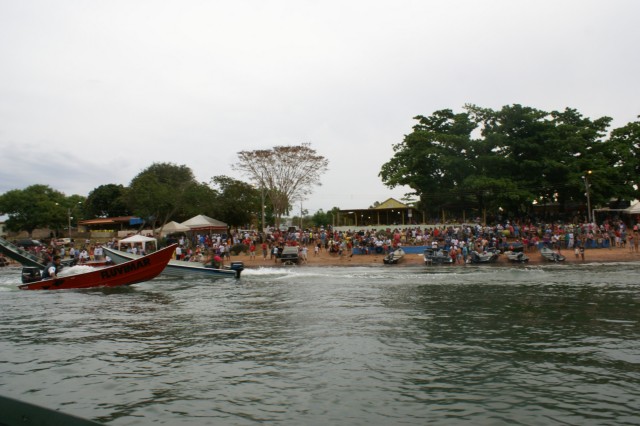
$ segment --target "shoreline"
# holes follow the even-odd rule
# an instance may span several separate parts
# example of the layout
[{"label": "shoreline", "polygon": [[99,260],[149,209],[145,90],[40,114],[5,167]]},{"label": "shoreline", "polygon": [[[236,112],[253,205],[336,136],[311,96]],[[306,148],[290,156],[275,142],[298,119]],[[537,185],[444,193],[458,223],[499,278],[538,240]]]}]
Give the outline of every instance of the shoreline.
[{"label": "shoreline", "polygon": [[[416,254],[406,254],[399,264],[387,265],[383,263],[384,254],[359,254],[339,256],[335,254],[331,255],[323,249],[316,257],[312,252],[308,257],[307,262],[292,266],[303,267],[324,267],[377,266],[393,267],[422,266],[426,267],[422,253]],[[585,260],[575,256],[574,251],[566,249],[559,252],[567,258],[559,264],[613,263],[626,262],[640,262],[640,252],[631,251],[628,247],[615,247],[612,248],[585,249]],[[250,255],[242,253],[238,255],[231,255],[230,260],[226,258],[223,264],[227,265],[231,262],[238,261],[243,262],[245,269],[272,268],[283,268],[290,267],[290,265],[283,265],[280,261],[276,261],[268,255],[265,261],[262,256],[257,254],[255,259],[251,259]],[[521,264],[526,265],[541,265],[554,263],[542,257],[536,248],[524,253],[529,257],[529,261]],[[519,265],[520,263],[510,262],[505,255],[500,255],[496,262],[489,264],[474,264],[480,266],[498,266]],[[441,266],[454,268],[466,266],[463,262]],[[8,258],[9,262],[5,267],[13,267],[20,266],[20,264]]]},{"label": "shoreline", "polygon": [[[317,257],[312,252],[305,263],[299,263],[297,267],[317,267],[328,266],[332,267],[349,266],[369,266],[382,265],[386,267],[403,267],[413,265],[421,265],[427,267],[422,254],[406,254],[399,264],[387,265],[383,263],[384,254],[368,254],[344,255],[340,257],[336,255],[331,255],[323,250]],[[558,263],[563,264],[611,263],[640,261],[640,252],[630,251],[629,247],[585,249],[585,258],[576,257],[573,250],[567,249],[559,251],[566,259]],[[251,259],[249,254],[231,255],[231,261],[240,261],[244,263],[245,269],[266,268],[275,268],[290,267],[287,265],[283,265],[269,256],[264,260],[261,254],[256,253],[256,259]],[[536,248],[525,253],[530,259],[523,265],[541,265],[554,263],[542,257]],[[518,263],[510,262],[504,255],[500,255],[496,262],[489,265],[518,265]],[[466,265],[462,263],[442,266],[455,268]],[[229,259],[225,259],[225,264],[229,264]]]}]

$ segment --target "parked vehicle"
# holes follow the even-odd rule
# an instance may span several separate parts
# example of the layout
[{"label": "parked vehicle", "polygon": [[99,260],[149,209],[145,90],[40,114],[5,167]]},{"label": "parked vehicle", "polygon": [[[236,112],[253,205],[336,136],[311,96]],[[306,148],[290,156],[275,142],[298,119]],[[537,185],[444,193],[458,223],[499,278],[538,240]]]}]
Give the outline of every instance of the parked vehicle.
[{"label": "parked vehicle", "polygon": [[299,263],[299,254],[297,246],[285,246],[279,254],[279,259],[282,264],[292,265]]}]

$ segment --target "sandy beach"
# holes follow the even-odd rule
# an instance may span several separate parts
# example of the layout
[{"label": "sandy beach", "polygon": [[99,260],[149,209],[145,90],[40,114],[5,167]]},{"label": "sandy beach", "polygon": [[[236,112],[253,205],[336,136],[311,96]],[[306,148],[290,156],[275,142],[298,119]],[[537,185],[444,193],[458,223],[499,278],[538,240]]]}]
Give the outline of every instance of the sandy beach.
[{"label": "sandy beach", "polygon": [[[612,248],[586,249],[584,260],[575,256],[573,250],[561,250],[561,254],[566,257],[565,263],[587,263],[600,262],[604,263],[640,261],[640,253],[630,251],[629,247],[621,248]],[[331,255],[323,250],[317,257],[311,252],[306,263],[301,263],[298,267],[339,266],[366,266],[383,265],[383,255],[379,254],[344,256]],[[249,255],[242,254],[230,257],[232,261],[243,261],[246,268],[275,267],[286,267],[268,257],[265,261],[261,254],[256,254],[256,259],[251,259]],[[424,265],[424,260],[422,254],[407,254],[403,260],[397,265],[384,265],[390,267],[400,267],[414,265]],[[527,264],[541,264],[552,263],[542,257],[536,249],[526,253],[530,260]],[[510,263],[505,255],[501,255],[495,264],[500,265],[506,265]],[[466,265],[460,264],[455,264],[450,267],[461,267]]]}]

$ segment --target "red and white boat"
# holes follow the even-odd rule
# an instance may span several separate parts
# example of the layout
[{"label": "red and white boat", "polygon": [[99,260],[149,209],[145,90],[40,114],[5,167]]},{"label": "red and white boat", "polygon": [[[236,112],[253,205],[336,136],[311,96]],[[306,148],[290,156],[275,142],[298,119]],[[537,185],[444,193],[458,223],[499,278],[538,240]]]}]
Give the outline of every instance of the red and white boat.
[{"label": "red and white boat", "polygon": [[19,288],[25,290],[46,290],[79,289],[98,287],[112,287],[125,286],[150,280],[156,277],[165,269],[175,250],[177,243],[140,258],[112,266],[109,266],[84,273],[30,282],[20,285]]}]

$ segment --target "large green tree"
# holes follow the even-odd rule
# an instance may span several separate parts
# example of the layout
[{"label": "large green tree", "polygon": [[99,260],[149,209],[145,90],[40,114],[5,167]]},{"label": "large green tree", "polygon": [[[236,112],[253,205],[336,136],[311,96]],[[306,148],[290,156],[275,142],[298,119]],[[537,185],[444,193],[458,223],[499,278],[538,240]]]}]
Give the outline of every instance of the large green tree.
[{"label": "large green tree", "polygon": [[383,165],[379,175],[384,183],[391,188],[398,186],[409,186],[414,194],[420,197],[419,206],[425,212],[437,215],[442,208],[454,208],[464,203],[468,195],[462,186],[465,177],[469,175],[471,164],[468,157],[471,149],[471,135],[477,126],[467,113],[454,114],[450,109],[435,111],[431,117],[417,116],[418,123],[413,128],[413,132],[405,136],[404,141],[393,146],[394,152],[392,159]]},{"label": "large green tree", "polygon": [[197,182],[191,169],[184,165],[177,165],[170,163],[155,163],[141,172],[131,181],[127,195],[128,205],[134,214],[140,216],[156,230],[158,223],[161,227],[174,218],[181,218],[190,213],[196,211],[201,212],[201,207],[211,206],[210,200],[215,194],[206,184]]},{"label": "large green tree", "polygon": [[214,210],[216,218],[235,228],[243,228],[251,223],[253,219],[260,216],[261,212],[261,192],[253,186],[245,182],[225,176],[213,176],[210,183],[216,188],[217,196]]},{"label": "large green tree", "polygon": [[591,182],[594,187],[596,198],[601,191],[599,185],[602,180],[599,175],[602,173],[608,178],[604,180],[610,182],[609,192],[622,199],[631,200],[640,198],[640,121],[634,121],[613,130],[606,144],[607,146],[602,155],[606,160],[607,169],[593,171],[598,174],[591,178]]},{"label": "large green tree", "polygon": [[382,166],[380,177],[387,186],[407,185],[420,197],[419,208],[431,214],[438,210],[459,212],[469,208],[495,213],[503,209],[513,214],[530,212],[534,204],[554,204],[566,212],[584,203],[587,184],[593,205],[604,205],[613,197],[631,199],[637,196],[639,126],[637,122],[613,131],[610,138],[605,138],[611,120],[608,116],[590,120],[574,109],[548,112],[516,104],[504,106],[499,111],[466,104],[464,113],[457,114],[449,110],[436,111],[429,117],[417,116],[418,123],[402,142],[394,146],[394,156]]},{"label": "large green tree", "polygon": [[46,185],[36,184],[23,189],[17,189],[9,191],[0,196],[0,214],[7,215],[8,219],[5,224],[8,230],[17,232],[26,230],[31,238],[34,229],[47,228],[60,230],[68,227],[72,219],[72,215],[77,213],[81,214],[84,197],[77,195],[67,197],[61,192],[53,189]]},{"label": "large green tree", "polygon": [[131,212],[127,205],[127,189],[122,185],[110,184],[106,184],[97,187],[89,193],[86,201],[85,212],[87,216],[92,218],[101,217],[107,217],[130,216]]}]

